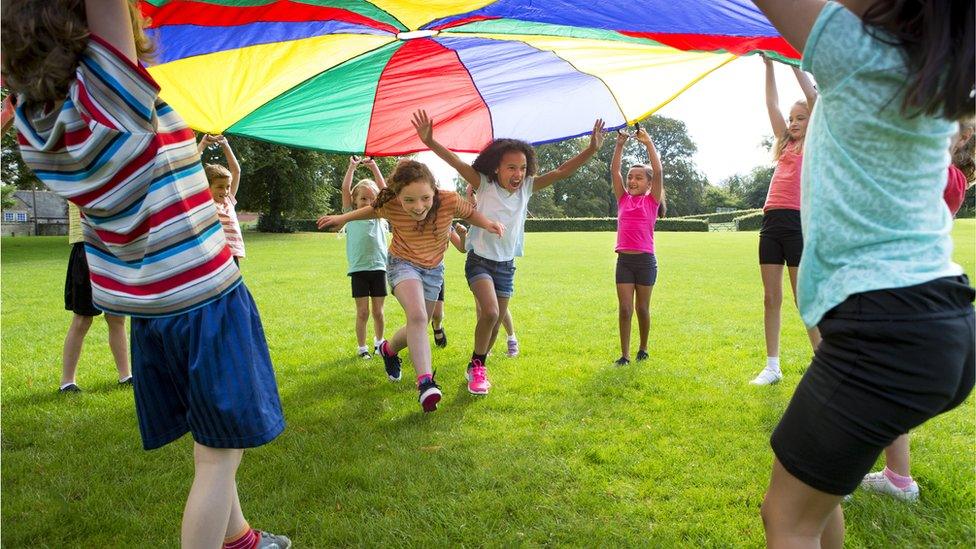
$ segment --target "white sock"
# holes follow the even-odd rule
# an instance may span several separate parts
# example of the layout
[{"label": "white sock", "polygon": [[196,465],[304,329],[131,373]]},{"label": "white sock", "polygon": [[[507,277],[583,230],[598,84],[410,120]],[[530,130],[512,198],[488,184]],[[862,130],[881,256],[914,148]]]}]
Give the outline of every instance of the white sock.
[{"label": "white sock", "polygon": [[778,356],[774,357],[767,357],[766,368],[767,369],[777,372],[780,372],[780,361]]},{"label": "white sock", "polygon": [[508,341],[517,341],[516,335],[513,332],[513,334],[508,336]]},{"label": "white sock", "polygon": [[385,340],[383,339],[374,339],[374,348],[378,348],[382,343]]},{"label": "white sock", "polygon": [[368,352],[368,347],[364,345],[358,347],[358,352],[361,353]]}]

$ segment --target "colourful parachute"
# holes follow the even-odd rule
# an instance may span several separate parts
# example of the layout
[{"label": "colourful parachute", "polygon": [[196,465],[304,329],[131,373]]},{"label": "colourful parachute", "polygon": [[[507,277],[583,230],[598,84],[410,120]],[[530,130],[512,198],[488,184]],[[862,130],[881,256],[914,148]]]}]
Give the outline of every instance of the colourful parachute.
[{"label": "colourful parachute", "polygon": [[158,45],[157,64],[149,69],[162,88],[162,95],[196,130],[236,134],[289,145],[343,153],[364,153],[377,156],[404,154],[424,149],[409,121],[414,109],[426,109],[435,122],[435,137],[454,151],[476,152],[494,137],[516,137],[536,144],[587,134],[596,118],[603,118],[609,127],[619,127],[651,114],[703,76],[739,55],[758,50],[794,63],[798,56],[749,0],[495,0],[311,0],[299,1],[235,0],[184,1],[144,0],[141,5]]}]

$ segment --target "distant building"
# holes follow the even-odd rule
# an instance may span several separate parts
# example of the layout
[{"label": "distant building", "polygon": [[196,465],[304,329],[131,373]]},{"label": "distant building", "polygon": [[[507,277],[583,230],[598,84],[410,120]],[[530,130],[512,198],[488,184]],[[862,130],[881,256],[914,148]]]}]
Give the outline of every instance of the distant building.
[{"label": "distant building", "polygon": [[67,235],[68,228],[67,211],[67,202],[55,193],[48,191],[42,191],[18,190],[13,193],[12,197],[16,203],[13,207],[3,210],[0,232],[4,236],[25,236],[34,235],[36,219],[37,234],[49,236],[60,235]]}]

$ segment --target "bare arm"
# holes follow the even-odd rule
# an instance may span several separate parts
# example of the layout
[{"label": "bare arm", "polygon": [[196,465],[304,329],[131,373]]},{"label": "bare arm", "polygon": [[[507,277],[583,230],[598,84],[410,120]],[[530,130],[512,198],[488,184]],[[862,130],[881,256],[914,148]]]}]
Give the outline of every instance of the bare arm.
[{"label": "bare arm", "polygon": [[380,171],[374,159],[368,156],[365,161],[367,164],[374,177],[374,181],[377,185],[380,190],[386,188],[386,185],[384,177]]},{"label": "bare arm", "polygon": [[342,182],[342,207],[344,211],[352,206],[351,187],[351,183],[359,160],[357,156],[351,156],[349,159],[349,163]]},{"label": "bare arm", "polygon": [[499,222],[490,220],[481,213],[475,210],[467,219],[471,224],[486,230],[501,237],[504,235],[505,227]]},{"label": "bare arm", "polygon": [[812,112],[814,106],[817,100],[818,94],[809,76],[803,71],[796,67],[792,67],[793,71],[806,99],[809,111]]},{"label": "bare arm", "polygon": [[208,147],[215,142],[212,136],[208,133],[203,136],[197,147],[198,154],[202,155],[203,151]]},{"label": "bare arm", "polygon": [[461,253],[466,253],[465,244],[465,239],[466,229],[459,223],[454,224],[454,230],[450,232],[450,240],[452,245]]},{"label": "bare arm", "polygon": [[469,165],[463,161],[453,152],[447,149],[433,138],[433,122],[424,110],[418,110],[413,115],[412,123],[418,134],[422,142],[434,153],[453,168],[470,184],[477,190],[480,185],[480,174]]},{"label": "bare arm", "polygon": [[373,219],[379,218],[378,212],[370,205],[339,215],[325,215],[318,218],[317,223],[317,227],[321,229],[329,227],[339,227],[351,221]]},{"label": "bare arm", "polygon": [[604,138],[604,123],[601,118],[595,121],[590,140],[589,146],[576,156],[564,163],[554,170],[535,178],[533,182],[533,192],[541,190],[554,183],[570,176],[577,170],[602,146]]},{"label": "bare arm", "polygon": [[228,164],[228,168],[231,174],[231,185],[230,192],[235,198],[241,181],[241,167],[228,141],[224,135],[217,136],[217,141],[221,146]]},{"label": "bare arm", "polygon": [[137,63],[137,55],[128,0],[85,0],[86,15],[89,31],[107,42],[133,63]]},{"label": "bare arm", "polygon": [[787,125],[779,106],[778,92],[775,80],[775,72],[772,60],[762,55],[765,66],[765,97],[767,110],[774,138],[778,138],[784,134],[787,129]]},{"label": "bare arm", "polygon": [[618,131],[615,147],[610,167],[612,186],[615,197],[619,200],[625,191],[621,171],[621,162],[622,152],[626,142],[630,136],[626,133],[622,131]]},{"label": "bare arm", "polygon": [[826,4],[826,0],[753,0],[780,33],[798,52],[802,53],[811,29],[821,11]]},{"label": "bare arm", "polygon": [[664,195],[663,174],[663,168],[660,156],[649,134],[643,128],[637,132],[636,137],[645,147],[653,173],[651,182],[650,193],[659,204],[663,199]]}]

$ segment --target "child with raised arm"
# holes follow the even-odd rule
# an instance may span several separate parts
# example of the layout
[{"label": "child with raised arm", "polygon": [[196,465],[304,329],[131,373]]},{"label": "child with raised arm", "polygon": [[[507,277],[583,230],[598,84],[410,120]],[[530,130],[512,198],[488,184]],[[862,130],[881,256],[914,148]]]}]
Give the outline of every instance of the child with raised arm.
[{"label": "child with raised arm", "polygon": [[[780,348],[781,312],[783,293],[783,265],[786,264],[795,302],[798,269],[803,250],[803,238],[800,219],[801,171],[803,157],[803,145],[809,118],[817,97],[813,84],[804,72],[794,67],[793,71],[806,99],[797,101],[790,108],[789,119],[785,120],[780,110],[773,63],[769,58],[763,56],[765,67],[765,91],[767,111],[776,142],[774,148],[776,164],[763,209],[763,218],[759,236],[759,263],[764,292],[764,333],[767,359],[765,367],[750,383],[754,385],[769,385],[781,381]],[[819,343],[820,336],[815,326],[807,332],[814,350]]]},{"label": "child with raised arm", "polygon": [[646,360],[650,322],[650,298],[658,273],[658,268],[654,245],[654,227],[664,196],[663,170],[660,157],[649,134],[643,129],[639,129],[634,136],[646,149],[650,165],[639,164],[629,167],[625,186],[621,172],[621,159],[623,148],[630,135],[620,130],[618,134],[610,168],[614,194],[618,203],[617,241],[615,250],[618,255],[615,276],[618,305],[618,326],[622,355],[614,364],[621,366],[630,364],[630,341],[633,313],[637,313],[640,342],[636,357],[637,361]]},{"label": "child with raised arm", "polygon": [[850,0],[840,3],[817,0],[755,0],[788,42],[803,54],[802,67],[816,78],[820,94],[806,134],[801,200],[804,246],[797,285],[798,307],[807,327],[819,326],[822,340],[770,440],[774,454],[771,478],[761,512],[769,547],[843,547],[844,519],[839,502],[857,487],[885,447],[913,428],[963,402],[974,386],[974,291],[960,266],[952,262],[951,214],[942,201],[949,158],[947,147],[960,119],[972,116],[976,45],[973,41],[976,7],[973,2],[904,2],[893,0]]},{"label": "child with raised arm", "polygon": [[393,381],[401,380],[401,361],[397,353],[407,347],[417,375],[418,399],[424,412],[435,411],[443,393],[433,377],[430,343],[426,328],[438,295],[443,285],[443,262],[453,218],[460,217],[500,237],[506,232],[503,226],[478,212],[455,192],[438,189],[434,176],[423,163],[405,159],[398,164],[385,189],[381,190],[373,204],[338,216],[328,215],[320,217],[317,224],[320,229],[359,220],[385,218],[390,222],[393,234],[387,267],[389,285],[404,310],[407,324],[381,345],[379,351],[384,360],[387,375]]},{"label": "child with raised arm", "polygon": [[588,147],[553,171],[536,176],[535,150],[528,143],[513,139],[497,139],[485,147],[470,166],[435,140],[433,134],[433,122],[424,110],[414,112],[413,124],[422,142],[443,160],[456,169],[478,195],[478,211],[501,222],[507,229],[506,235],[499,240],[477,226],[471,228],[466,247],[468,252],[465,268],[466,279],[479,307],[473,352],[467,368],[468,389],[471,394],[486,395],[491,385],[487,375],[486,362],[490,344],[495,338],[514,290],[515,257],[522,255],[525,219],[531,194],[570,176],[598,150],[604,139],[602,119],[595,122]]},{"label": "child with raised arm", "polygon": [[[3,73],[8,87],[17,95],[16,123],[23,160],[48,187],[78,206],[92,230],[83,231],[95,306],[104,312],[131,316],[132,360],[135,402],[143,447],[153,450],[192,432],[195,473],[183,516],[181,544],[184,548],[251,547],[291,547],[289,539],[253,530],[243,517],[235,478],[244,448],[264,445],[283,431],[284,423],[269,354],[257,310],[228,248],[199,158],[194,135],[176,113],[158,97],[159,88],[139,62],[151,51],[136,7],[125,0],[54,2],[47,0],[13,0],[5,3],[0,40]],[[174,545],[157,539],[156,545]]]},{"label": "child with raised arm", "polygon": [[[346,223],[346,251],[348,263],[348,275],[351,281],[352,293],[356,307],[356,321],[355,330],[358,346],[357,355],[366,360],[372,358],[366,342],[366,325],[372,312],[374,335],[373,349],[378,349],[383,340],[384,328],[384,318],[383,307],[386,294],[387,234],[386,223],[380,219],[365,219]],[[351,156],[342,184],[342,203],[343,213],[371,205],[382,189],[386,188],[385,179],[372,158]],[[352,185],[355,170],[361,164],[368,166],[375,179],[363,179]]]},{"label": "child with raised arm", "polygon": [[241,167],[226,137],[222,135],[205,134],[198,145],[198,153],[202,153],[209,145],[219,144],[228,163],[228,168],[218,164],[207,164],[203,166],[220,222],[235,262],[239,265],[239,260],[245,257],[243,238],[235,208],[237,203],[236,195],[241,181]]}]

